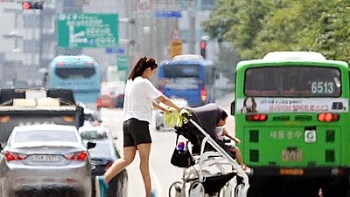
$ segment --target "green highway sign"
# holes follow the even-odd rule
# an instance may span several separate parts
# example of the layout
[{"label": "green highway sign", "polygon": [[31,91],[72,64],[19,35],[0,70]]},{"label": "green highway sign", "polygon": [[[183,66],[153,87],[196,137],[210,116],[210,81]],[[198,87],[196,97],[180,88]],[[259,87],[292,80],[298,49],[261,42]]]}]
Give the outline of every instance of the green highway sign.
[{"label": "green highway sign", "polygon": [[71,48],[99,48],[114,47],[118,45],[119,14],[97,14],[87,13],[83,14],[65,13],[61,13],[57,15],[58,47]]},{"label": "green highway sign", "polygon": [[118,65],[118,70],[127,70],[128,68],[128,57],[126,56],[118,56],[117,67]]}]

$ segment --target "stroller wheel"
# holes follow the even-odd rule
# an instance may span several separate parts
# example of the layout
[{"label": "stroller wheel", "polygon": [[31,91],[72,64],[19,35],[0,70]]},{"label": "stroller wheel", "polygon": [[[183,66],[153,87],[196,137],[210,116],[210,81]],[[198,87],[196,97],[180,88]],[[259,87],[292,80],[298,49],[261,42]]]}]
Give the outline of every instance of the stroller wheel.
[{"label": "stroller wheel", "polygon": [[179,181],[177,181],[173,183],[172,184],[169,188],[169,197],[181,197],[182,191],[182,185],[183,183]]},{"label": "stroller wheel", "polygon": [[219,197],[232,197],[236,196],[234,194],[234,190],[233,186],[229,183],[228,183],[219,191],[218,196]]},{"label": "stroller wheel", "polygon": [[205,191],[204,187],[202,183],[198,181],[194,181],[196,182],[191,183],[189,190],[189,197],[205,197]]}]

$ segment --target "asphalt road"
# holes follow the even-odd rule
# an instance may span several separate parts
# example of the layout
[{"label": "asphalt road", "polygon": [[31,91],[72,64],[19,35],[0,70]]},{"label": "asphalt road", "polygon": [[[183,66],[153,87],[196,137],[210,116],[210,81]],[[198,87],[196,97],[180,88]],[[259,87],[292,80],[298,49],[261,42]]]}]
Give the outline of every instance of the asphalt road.
[{"label": "asphalt road", "polygon": [[[151,168],[152,184],[157,193],[157,197],[168,197],[168,189],[173,182],[181,180],[182,169],[174,166],[170,163],[170,158],[175,145],[176,136],[174,132],[168,130],[156,131],[153,124],[150,126],[153,143],[150,158],[151,163],[150,166]],[[122,109],[102,109],[101,117],[105,125],[110,128],[113,134],[119,137],[116,143],[122,152]],[[139,159],[137,154],[134,161],[127,169],[129,174],[129,190],[128,197],[136,197],[145,196],[143,183],[140,171],[139,170]],[[230,105],[234,94],[230,94],[222,98],[217,100],[217,104],[223,108],[229,113]],[[227,128],[232,129],[234,128],[233,117],[229,116],[227,123]]]}]

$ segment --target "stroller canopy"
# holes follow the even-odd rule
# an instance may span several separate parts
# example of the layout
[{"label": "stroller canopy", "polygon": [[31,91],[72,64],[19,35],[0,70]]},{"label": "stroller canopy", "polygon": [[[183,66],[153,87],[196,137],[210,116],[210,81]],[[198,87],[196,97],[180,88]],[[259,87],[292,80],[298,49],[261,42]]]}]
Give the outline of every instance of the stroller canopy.
[{"label": "stroller canopy", "polygon": [[204,130],[214,139],[216,139],[216,135],[214,131],[220,115],[221,115],[222,109],[217,106],[216,104],[212,103],[206,105],[194,108],[188,108],[188,110],[191,114],[192,115],[191,119],[193,120]]},{"label": "stroller canopy", "polygon": [[[223,110],[216,105],[217,104],[212,103],[202,106],[194,108],[186,108],[186,110],[190,112],[191,116],[191,119],[199,125],[204,131],[210,135],[210,137],[216,141],[218,141],[217,135],[215,133],[215,128],[218,121],[218,117],[219,117],[222,111]],[[175,128],[177,133],[178,133],[188,139],[191,143],[193,145],[192,150],[193,153],[198,153],[201,143],[205,136],[204,135],[196,126],[191,123],[188,123],[183,125],[183,126],[179,128]]]}]

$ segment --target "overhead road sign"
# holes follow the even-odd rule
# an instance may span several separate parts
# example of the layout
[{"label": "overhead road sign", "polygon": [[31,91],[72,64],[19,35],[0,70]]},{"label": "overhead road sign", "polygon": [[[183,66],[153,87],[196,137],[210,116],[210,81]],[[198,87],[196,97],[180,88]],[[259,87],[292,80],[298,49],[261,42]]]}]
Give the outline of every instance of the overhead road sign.
[{"label": "overhead road sign", "polygon": [[117,61],[118,67],[117,65],[118,70],[127,70],[128,68],[128,57],[126,56],[119,56]]},{"label": "overhead road sign", "polygon": [[112,54],[125,55],[125,49],[120,47],[107,47],[105,50],[106,53],[108,54]]},{"label": "overhead road sign", "polygon": [[181,11],[173,11],[161,10],[158,10],[154,11],[154,17],[157,18],[181,18],[182,16],[182,15]]},{"label": "overhead road sign", "polygon": [[113,47],[118,46],[119,18],[119,14],[97,14],[87,13],[81,14],[65,13],[61,13],[57,15],[58,47],[71,48],[100,48]]}]

